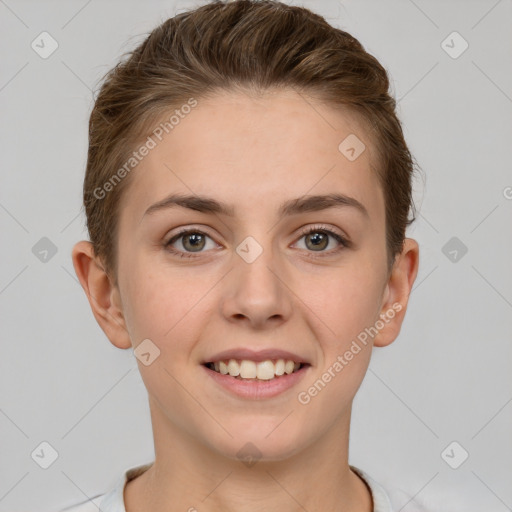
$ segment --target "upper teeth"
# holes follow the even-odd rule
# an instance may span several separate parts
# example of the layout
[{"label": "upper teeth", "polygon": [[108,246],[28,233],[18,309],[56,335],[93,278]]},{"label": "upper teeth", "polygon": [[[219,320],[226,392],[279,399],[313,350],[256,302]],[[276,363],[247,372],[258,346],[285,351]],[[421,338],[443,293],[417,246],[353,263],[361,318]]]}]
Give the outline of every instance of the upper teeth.
[{"label": "upper teeth", "polygon": [[240,376],[245,379],[256,378],[262,380],[269,380],[277,376],[283,375],[284,373],[289,374],[299,369],[301,363],[296,363],[292,360],[279,359],[275,361],[267,360],[257,363],[250,360],[244,360],[238,361],[233,358],[228,361],[219,361],[214,363],[214,369],[224,375],[227,374],[234,377]]}]

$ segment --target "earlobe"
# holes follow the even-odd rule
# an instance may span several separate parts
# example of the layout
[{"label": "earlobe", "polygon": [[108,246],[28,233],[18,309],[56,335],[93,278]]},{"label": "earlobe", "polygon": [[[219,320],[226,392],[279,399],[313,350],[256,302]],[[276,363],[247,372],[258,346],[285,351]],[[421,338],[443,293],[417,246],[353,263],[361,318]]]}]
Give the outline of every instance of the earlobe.
[{"label": "earlobe", "polygon": [[400,331],[407,307],[410,294],[417,275],[419,264],[419,248],[418,243],[413,239],[405,238],[402,251],[396,258],[384,292],[382,308],[380,314],[382,328],[374,338],[374,346],[382,347],[391,344],[397,337]]},{"label": "earlobe", "polygon": [[72,252],[72,259],[76,274],[87,297],[93,313],[96,320],[114,346],[124,349],[131,348],[131,343],[126,326],[120,300],[112,300],[119,295],[119,289],[113,285],[100,260],[94,253],[94,249],[91,242],[81,241],[74,245]]}]

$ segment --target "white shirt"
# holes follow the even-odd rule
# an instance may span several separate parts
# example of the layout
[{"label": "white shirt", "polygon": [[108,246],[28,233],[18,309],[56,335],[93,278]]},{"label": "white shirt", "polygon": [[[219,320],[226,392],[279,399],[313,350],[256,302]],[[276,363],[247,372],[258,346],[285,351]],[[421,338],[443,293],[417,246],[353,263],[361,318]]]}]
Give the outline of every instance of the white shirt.
[{"label": "white shirt", "polygon": [[[87,501],[65,509],[59,512],[98,512],[99,509],[102,512],[126,512],[124,501],[124,489],[127,482],[135,478],[147,470],[153,463],[151,463],[134,467],[127,469],[119,479],[112,490],[105,494],[99,495]],[[391,503],[387,493],[381,486],[366,473],[350,464],[350,468],[360,476],[367,484],[371,492],[373,500],[374,506],[373,512],[393,512]]]}]

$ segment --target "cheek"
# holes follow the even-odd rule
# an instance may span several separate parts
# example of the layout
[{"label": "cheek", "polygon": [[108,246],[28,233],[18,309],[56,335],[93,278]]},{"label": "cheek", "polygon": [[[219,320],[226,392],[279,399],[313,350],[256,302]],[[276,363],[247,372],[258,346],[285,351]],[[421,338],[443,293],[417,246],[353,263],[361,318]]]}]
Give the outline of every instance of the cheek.
[{"label": "cheek", "polygon": [[324,276],[315,276],[314,282],[306,281],[300,296],[307,298],[306,303],[323,324],[327,338],[333,342],[328,344],[337,349],[342,347],[361,331],[374,323],[380,311],[381,298],[381,283],[382,279],[379,268],[361,264],[341,267],[335,272],[326,272]]},{"label": "cheek", "polygon": [[321,321],[316,323],[326,335],[319,338],[322,353],[319,367],[310,380],[301,387],[301,394],[297,398],[300,407],[307,411],[308,417],[321,417],[327,425],[349,410],[353,399],[364,378],[370,361],[372,350],[372,338],[368,329],[374,325],[380,310],[380,290],[377,273],[365,268],[348,267],[335,278],[319,283],[317,295],[310,297],[310,308]]},{"label": "cheek", "polygon": [[207,280],[197,279],[190,279],[190,273],[174,269],[172,273],[164,268],[155,268],[148,265],[140,265],[129,271],[130,278],[125,291],[127,298],[125,307],[130,336],[135,346],[144,339],[148,338],[155,342],[162,352],[174,348],[178,342],[182,349],[187,340],[197,338],[196,333],[201,327],[197,320],[203,316],[202,312],[205,302],[201,300],[212,286]]}]

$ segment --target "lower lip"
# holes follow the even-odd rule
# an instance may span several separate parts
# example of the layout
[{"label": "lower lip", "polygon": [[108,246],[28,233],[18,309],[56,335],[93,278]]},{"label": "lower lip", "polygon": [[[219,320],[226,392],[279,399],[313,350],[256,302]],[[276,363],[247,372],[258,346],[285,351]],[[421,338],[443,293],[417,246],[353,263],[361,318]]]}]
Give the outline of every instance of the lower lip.
[{"label": "lower lip", "polygon": [[256,400],[270,398],[278,395],[288,390],[297,384],[304,376],[310,367],[310,365],[305,365],[299,370],[290,374],[285,374],[270,380],[243,380],[235,378],[229,375],[225,375],[212,370],[205,366],[201,365],[211,378],[222,387],[234,394],[243,398]]}]

